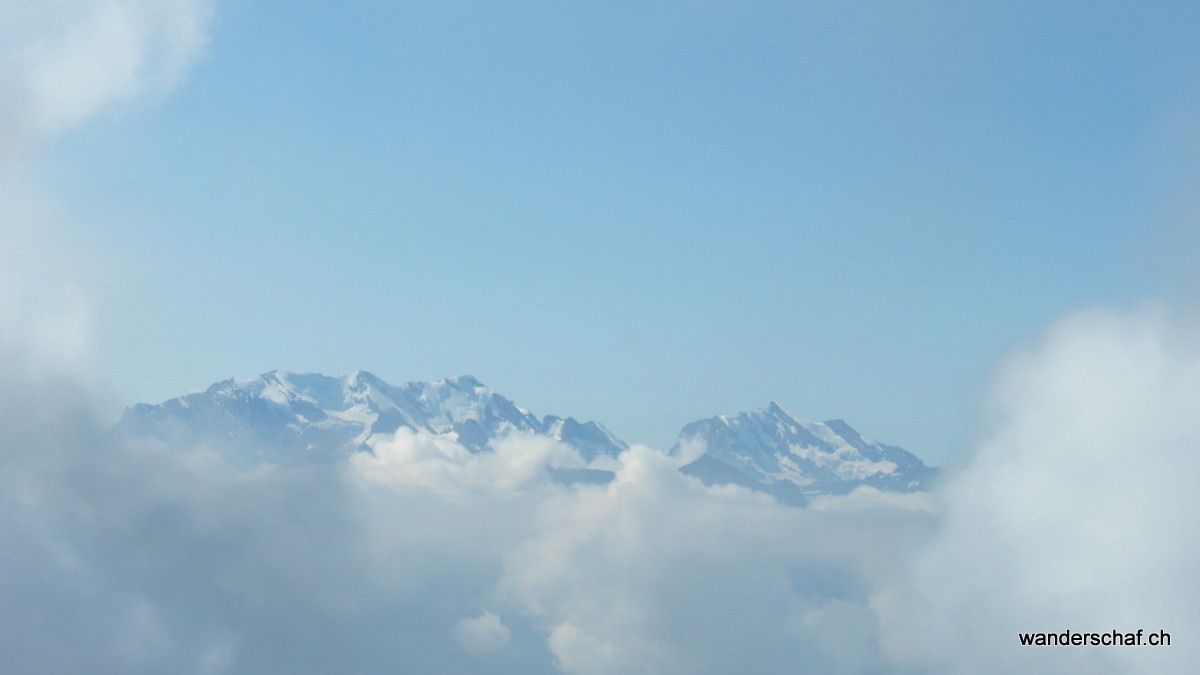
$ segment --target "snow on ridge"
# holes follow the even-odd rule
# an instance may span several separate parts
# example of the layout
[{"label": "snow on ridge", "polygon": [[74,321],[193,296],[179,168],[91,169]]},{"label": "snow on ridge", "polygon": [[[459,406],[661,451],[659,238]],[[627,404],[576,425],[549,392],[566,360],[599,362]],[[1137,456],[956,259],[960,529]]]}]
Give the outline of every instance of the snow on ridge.
[{"label": "snow on ridge", "polygon": [[[207,440],[234,444],[248,452],[284,460],[306,458],[321,460],[368,450],[372,439],[391,435],[403,428],[450,437],[472,452],[483,451],[514,431],[552,438],[576,449],[587,462],[601,456],[615,457],[629,447],[600,423],[550,415],[539,418],[469,375],[392,385],[365,370],[338,376],[275,370],[247,380],[231,379],[216,383],[205,390],[156,405],[139,404],[129,408],[116,427],[143,436]],[[793,504],[817,494],[840,494],[861,485],[899,492],[926,489],[936,472],[906,450],[866,439],[842,420],[816,422],[797,417],[772,400],[761,409],[699,420],[684,426],[672,453],[677,455],[686,444],[691,447],[684,470],[702,460],[706,479],[758,486]]]},{"label": "snow on ridge", "polygon": [[[353,453],[363,448],[371,437],[395,433],[401,427],[453,437],[472,451],[482,450],[493,441],[517,431],[545,435],[541,420],[468,374],[429,382],[416,381],[394,386],[365,370],[333,377],[315,373],[274,370],[249,379],[230,379],[214,384],[204,392],[170,400],[158,405],[138,404],[128,409],[117,427],[143,435],[178,435],[180,429],[199,438],[242,439],[285,456],[303,451]],[[582,433],[556,433],[558,439],[581,450],[586,455],[616,455],[627,446],[597,423],[579,424]]]},{"label": "snow on ridge", "polygon": [[772,401],[757,410],[717,416],[685,425],[672,452],[677,453],[686,445],[702,445],[707,464],[694,459],[684,469],[695,465],[694,471],[713,480],[728,480],[714,473],[713,460],[741,474],[745,480],[765,487],[784,481],[802,488],[808,494],[845,492],[862,483],[891,490],[909,491],[925,487],[936,471],[927,467],[915,456],[900,448],[880,444],[865,438],[843,421],[815,422],[798,417]]}]

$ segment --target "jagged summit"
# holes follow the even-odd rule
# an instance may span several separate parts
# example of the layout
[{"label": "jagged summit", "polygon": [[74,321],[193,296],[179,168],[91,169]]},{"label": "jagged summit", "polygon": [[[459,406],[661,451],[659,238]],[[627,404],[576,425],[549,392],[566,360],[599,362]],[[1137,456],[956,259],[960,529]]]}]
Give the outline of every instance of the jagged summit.
[{"label": "jagged summit", "polygon": [[822,423],[805,420],[790,413],[774,401],[758,410],[700,420],[684,427],[672,452],[678,453],[682,447],[702,445],[703,455],[682,469],[709,482],[736,482],[765,486],[777,486],[782,482],[790,483],[808,495],[845,493],[860,485],[869,485],[880,489],[907,492],[927,488],[936,470],[926,466],[914,455],[898,447],[880,444],[865,438],[843,421],[837,419]]},{"label": "jagged summit", "polygon": [[[536,416],[469,375],[394,385],[364,370],[338,376],[276,370],[248,379],[227,379],[202,390],[155,405],[139,404],[127,409],[113,432],[140,438],[157,439],[179,448],[202,444],[234,450],[233,457],[278,463],[333,460],[369,449],[371,440],[403,429],[452,436],[472,452],[484,451],[493,442],[517,431],[554,438],[578,450],[585,461],[618,455],[629,446],[599,423],[554,415]],[[738,484],[771,493],[785,503],[801,505],[814,495],[843,494],[861,485],[902,492],[927,489],[936,471],[903,449],[866,439],[840,418],[819,423],[796,417],[775,401],[757,410],[699,420],[684,427],[671,453],[701,453],[681,469],[711,484]],[[565,480],[599,480],[601,471],[583,476],[567,476]]]},{"label": "jagged summit", "polygon": [[334,377],[319,374],[274,370],[250,379],[231,379],[216,383],[204,391],[172,399],[157,405],[139,404],[127,409],[115,428],[120,432],[174,442],[185,441],[215,442],[242,447],[257,456],[267,455],[272,459],[333,457],[360,451],[372,436],[395,433],[400,427],[437,434],[454,434],[460,443],[475,452],[484,449],[491,441],[518,430],[546,435],[578,448],[587,460],[599,454],[617,455],[627,446],[596,422],[580,423],[573,419],[551,416],[541,419],[490,389],[470,374],[429,382],[411,382],[396,386],[365,370]]}]

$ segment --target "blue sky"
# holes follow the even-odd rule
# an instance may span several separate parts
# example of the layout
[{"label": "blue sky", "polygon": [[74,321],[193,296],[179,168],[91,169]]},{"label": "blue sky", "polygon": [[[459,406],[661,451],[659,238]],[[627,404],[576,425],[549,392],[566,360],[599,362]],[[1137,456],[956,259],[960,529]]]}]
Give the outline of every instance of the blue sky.
[{"label": "blue sky", "polygon": [[331,373],[366,369],[394,382],[470,373],[533,411],[599,419],[625,440],[666,447],[689,420],[763,406],[771,398],[808,419],[843,418],[866,434],[938,463],[950,461],[970,435],[983,376],[1006,348],[1070,306],[1133,300],[1187,286],[1197,203],[1193,188],[1200,137],[1200,42],[1193,36],[1200,9],[1187,3],[1134,6],[1103,3],[866,3],[834,8],[785,3],[377,2],[337,4],[226,1],[218,5],[205,55],[176,90],[155,103],[112,110],[62,141],[43,165],[87,242],[115,261],[86,292],[94,303],[98,366],[113,383],[114,406],[167,398],[230,376],[246,377],[275,368]]}]

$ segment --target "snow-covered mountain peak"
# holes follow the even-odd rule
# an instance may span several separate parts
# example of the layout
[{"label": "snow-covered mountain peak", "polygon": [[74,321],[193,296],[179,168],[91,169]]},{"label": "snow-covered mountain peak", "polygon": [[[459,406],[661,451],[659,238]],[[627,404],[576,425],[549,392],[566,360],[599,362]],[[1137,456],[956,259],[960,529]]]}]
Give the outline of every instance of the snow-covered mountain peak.
[{"label": "snow-covered mountain peak", "polygon": [[447,386],[464,391],[475,391],[481,389],[488,389],[485,385],[472,375],[465,374],[454,377],[448,377],[437,381],[435,384]]},{"label": "snow-covered mountain peak", "polygon": [[772,400],[760,410],[765,414],[776,417],[794,418],[794,417],[780,406],[776,401]]},{"label": "snow-covered mountain peak", "polygon": [[[275,462],[326,461],[370,449],[373,439],[387,436],[402,428],[450,437],[473,452],[485,451],[492,442],[518,432],[550,437],[576,449],[585,461],[619,454],[629,446],[598,422],[550,415],[539,418],[469,375],[394,385],[363,369],[341,376],[274,370],[252,378],[223,380],[207,388],[155,405],[139,404],[127,409],[114,431],[136,437],[155,438],[180,448],[201,444],[232,449],[237,457]],[[817,423],[798,417],[773,400],[757,410],[699,420],[684,427],[673,453],[703,448],[703,455],[682,469],[710,483],[736,483],[769,492],[786,503],[800,504],[813,495],[844,493],[862,484],[896,492],[926,489],[935,472],[905,450],[866,439],[840,418]]]},{"label": "snow-covered mountain peak", "polygon": [[627,446],[596,422],[562,424],[550,430],[547,423],[487,387],[470,374],[429,382],[411,382],[395,387],[367,370],[334,377],[319,374],[276,370],[248,379],[228,379],[203,390],[155,405],[139,404],[129,408],[115,427],[119,432],[183,443],[212,442],[242,447],[254,454],[276,459],[329,457],[361,451],[373,436],[393,433],[401,427],[453,437],[472,451],[482,450],[492,441],[517,431],[546,435],[578,448],[587,458],[600,454],[616,455]]},{"label": "snow-covered mountain peak", "polygon": [[891,490],[909,491],[926,487],[934,472],[913,455],[898,447],[883,445],[866,439],[842,420],[832,420],[827,423],[812,422],[792,414],[773,401],[758,410],[700,420],[684,427],[673,452],[684,446],[693,447],[700,442],[705,449],[702,458],[690,464],[691,472],[706,479],[769,486],[786,480],[810,495],[845,492],[864,484]]}]

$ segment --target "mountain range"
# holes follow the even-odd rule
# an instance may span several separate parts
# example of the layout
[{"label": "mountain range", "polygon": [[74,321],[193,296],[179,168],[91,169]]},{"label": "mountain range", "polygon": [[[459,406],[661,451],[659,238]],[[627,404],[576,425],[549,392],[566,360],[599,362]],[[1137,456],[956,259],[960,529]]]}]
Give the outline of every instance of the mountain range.
[{"label": "mountain range", "polygon": [[[395,386],[364,370],[336,378],[318,374],[274,371],[246,380],[231,379],[157,405],[137,404],[127,409],[112,431],[125,437],[155,439],[177,448],[205,444],[234,449],[234,454],[250,461],[281,463],[326,462],[371,450],[371,440],[396,433],[401,428],[451,437],[472,452],[485,452],[491,443],[516,431],[548,437],[574,448],[589,466],[599,466],[629,447],[598,422],[550,415],[539,418],[469,375]],[[782,502],[800,506],[815,496],[846,493],[863,484],[885,491],[909,492],[928,489],[937,472],[904,449],[867,440],[842,420],[812,422],[796,417],[773,402],[759,410],[698,420],[683,427],[672,452],[684,472],[710,484],[736,484],[772,494]],[[603,482],[613,475],[602,468],[563,470],[556,477],[567,482]]]}]

